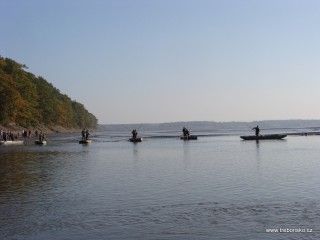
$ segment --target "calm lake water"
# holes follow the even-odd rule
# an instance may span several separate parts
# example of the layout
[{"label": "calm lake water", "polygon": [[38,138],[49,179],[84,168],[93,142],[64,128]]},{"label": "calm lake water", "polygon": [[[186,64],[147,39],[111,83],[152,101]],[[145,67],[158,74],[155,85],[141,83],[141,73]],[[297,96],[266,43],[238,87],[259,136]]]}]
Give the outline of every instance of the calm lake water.
[{"label": "calm lake water", "polygon": [[150,138],[141,143],[133,144],[120,135],[110,137],[107,133],[101,133],[96,135],[92,144],[85,146],[78,144],[78,136],[72,135],[49,137],[48,146],[38,146],[31,144],[20,146],[0,146],[0,239],[50,239],[143,239],[244,239],[320,239],[320,140],[320,136],[288,136],[286,140],[270,141],[243,141],[237,136],[219,136],[201,137],[196,141],[185,142],[175,138]]}]

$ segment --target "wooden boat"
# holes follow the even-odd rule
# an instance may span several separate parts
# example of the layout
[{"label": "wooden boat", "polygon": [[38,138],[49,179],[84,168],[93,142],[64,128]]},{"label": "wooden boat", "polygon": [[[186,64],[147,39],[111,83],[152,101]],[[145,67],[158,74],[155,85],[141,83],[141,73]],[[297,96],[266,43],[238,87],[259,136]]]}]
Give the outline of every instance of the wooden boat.
[{"label": "wooden boat", "polygon": [[81,139],[79,142],[79,144],[88,144],[92,142],[92,139],[91,139],[87,138],[89,139]]},{"label": "wooden boat", "polygon": [[246,140],[277,140],[285,138],[288,135],[280,134],[268,134],[264,135],[260,135],[258,136],[252,135],[244,136],[240,136],[241,139]]},{"label": "wooden boat", "polygon": [[180,139],[183,140],[196,140],[199,138],[195,135],[191,135],[189,136],[181,136]]},{"label": "wooden boat", "polygon": [[132,142],[142,142],[143,140],[143,138],[130,138],[129,141]]},{"label": "wooden boat", "polygon": [[0,145],[20,145],[24,143],[24,141],[20,140],[16,140],[12,141],[12,140],[3,141],[4,140],[0,141]]},{"label": "wooden boat", "polygon": [[35,144],[40,145],[46,145],[47,143],[47,141],[45,140],[35,140]]}]

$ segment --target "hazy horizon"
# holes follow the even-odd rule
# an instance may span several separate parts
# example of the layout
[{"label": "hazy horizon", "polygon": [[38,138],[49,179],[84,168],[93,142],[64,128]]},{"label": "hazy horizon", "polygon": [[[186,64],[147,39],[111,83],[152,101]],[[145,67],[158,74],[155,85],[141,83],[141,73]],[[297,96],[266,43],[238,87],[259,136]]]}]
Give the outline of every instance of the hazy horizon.
[{"label": "hazy horizon", "polygon": [[265,119],[263,120],[244,121],[219,121],[209,120],[183,121],[179,121],[161,122],[146,122],[128,123],[102,123],[98,122],[99,125],[130,125],[149,124],[162,124],[181,123],[199,123],[203,122],[225,123],[246,123],[265,122],[276,122],[295,121],[300,121],[304,122],[313,121],[319,121],[320,123],[320,119]]},{"label": "hazy horizon", "polygon": [[319,1],[297,1],[285,0],[281,1],[193,0],[154,1],[142,0],[109,0],[105,1],[93,0],[47,1],[1,0],[0,5],[0,25],[2,32],[0,39],[0,55],[17,61],[28,66],[30,72],[43,77],[72,99],[80,102],[104,124],[133,123],[156,123],[186,121],[215,121],[219,122],[242,121],[258,121],[267,119],[320,119],[319,102],[320,77],[319,66],[320,62]]}]

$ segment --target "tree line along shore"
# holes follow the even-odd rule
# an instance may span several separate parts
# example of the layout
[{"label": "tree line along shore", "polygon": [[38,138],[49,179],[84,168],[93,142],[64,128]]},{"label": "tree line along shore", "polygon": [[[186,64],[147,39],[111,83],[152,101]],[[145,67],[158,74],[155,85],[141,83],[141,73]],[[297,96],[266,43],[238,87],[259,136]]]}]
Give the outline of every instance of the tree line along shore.
[{"label": "tree line along shore", "polygon": [[18,132],[25,130],[40,131],[48,133],[58,132],[63,133],[79,131],[79,129],[86,128],[95,129],[98,121],[96,117],[86,109],[84,105],[76,101],[71,100],[68,96],[62,93],[50,83],[41,76],[37,77],[33,74],[26,71],[27,67],[11,59],[0,56],[0,128],[7,131]]}]

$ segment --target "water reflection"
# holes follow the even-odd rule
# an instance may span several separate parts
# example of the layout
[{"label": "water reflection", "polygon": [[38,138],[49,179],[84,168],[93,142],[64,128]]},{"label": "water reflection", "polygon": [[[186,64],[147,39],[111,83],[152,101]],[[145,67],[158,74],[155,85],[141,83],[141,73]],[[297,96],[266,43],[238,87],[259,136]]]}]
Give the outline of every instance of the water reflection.
[{"label": "water reflection", "polygon": [[[294,140],[290,139],[290,144],[282,144],[287,141],[246,142],[234,137],[220,137],[216,138],[206,138],[193,142],[186,142],[175,139],[153,139],[136,145],[127,141],[115,142],[98,141],[84,147],[76,142],[62,139],[45,147],[29,146],[22,146],[18,148],[1,148],[0,171],[0,239],[101,239],[105,238],[116,239],[283,239],[289,235],[265,235],[265,228],[276,226],[301,226],[316,227],[320,217],[318,201],[320,197],[316,188],[320,184],[318,159],[320,139],[312,138],[304,139],[294,144]],[[320,237],[317,233],[309,237]]]},{"label": "water reflection", "polygon": [[37,157],[34,152],[15,151],[11,152],[1,152],[2,158],[0,161],[0,192],[13,191],[17,192],[21,191],[25,191],[27,187],[32,186],[35,179],[39,177],[46,178],[46,175],[38,176],[39,172],[38,169],[41,168],[41,159],[38,155]]},{"label": "water reflection", "polygon": [[[82,151],[73,152],[60,150],[56,150],[51,147],[42,148],[25,146],[18,150],[14,149],[7,149],[1,152],[0,169],[0,192],[3,193],[9,192],[22,193],[30,191],[34,188],[36,188],[40,185],[46,185],[50,180],[56,181],[57,174],[61,174],[61,171],[65,171],[71,163],[73,168],[78,165],[73,165],[69,160],[78,158],[80,155],[84,155],[88,153],[88,151]],[[37,151],[34,149],[40,149]]]},{"label": "water reflection", "polygon": [[182,141],[183,143],[183,152],[185,161],[187,158],[188,160],[188,158],[190,154],[190,145],[189,141]]},{"label": "water reflection", "polygon": [[139,147],[140,146],[138,145],[142,143],[131,143],[132,145],[132,149],[135,162],[136,161],[139,159],[138,151]]},{"label": "water reflection", "polygon": [[256,145],[255,143],[256,147],[256,157],[257,167],[257,171],[260,175],[260,145],[259,140],[256,140]]}]

